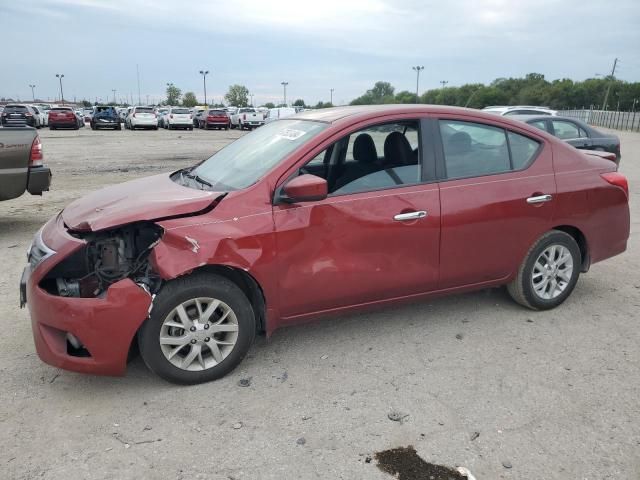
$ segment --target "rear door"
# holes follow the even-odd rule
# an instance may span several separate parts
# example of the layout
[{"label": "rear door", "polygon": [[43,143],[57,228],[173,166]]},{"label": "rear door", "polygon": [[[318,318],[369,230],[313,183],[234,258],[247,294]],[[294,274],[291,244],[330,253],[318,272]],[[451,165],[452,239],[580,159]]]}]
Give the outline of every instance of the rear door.
[{"label": "rear door", "polygon": [[457,116],[445,116],[438,121],[438,175],[440,179],[442,227],[440,288],[449,288],[480,284],[506,279],[516,270],[528,250],[538,237],[551,227],[556,189],[552,163],[551,147],[544,139],[518,130],[508,131],[498,124],[476,119]]},{"label": "rear door", "polygon": [[[423,293],[437,288],[439,264],[440,218],[440,204],[432,144],[425,126],[427,121],[413,118],[354,128],[333,143],[310,152],[292,173],[283,182],[299,174],[313,173],[328,180],[329,196],[325,200],[295,204],[282,203],[273,207],[278,253],[281,316],[292,321],[298,317],[323,311]],[[388,142],[389,135],[395,136],[395,142]]]},{"label": "rear door", "polygon": [[575,122],[568,120],[550,119],[550,123],[553,130],[552,134],[577,148],[584,149],[589,149],[592,147],[593,143],[589,137],[587,132]]}]

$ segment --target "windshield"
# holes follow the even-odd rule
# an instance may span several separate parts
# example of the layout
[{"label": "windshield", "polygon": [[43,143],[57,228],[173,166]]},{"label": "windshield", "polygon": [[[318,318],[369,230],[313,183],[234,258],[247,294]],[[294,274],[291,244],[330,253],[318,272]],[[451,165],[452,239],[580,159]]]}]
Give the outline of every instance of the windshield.
[{"label": "windshield", "polygon": [[172,113],[179,114],[188,114],[189,112],[189,110],[185,108],[175,108],[171,110]]},{"label": "windshield", "polygon": [[215,154],[196,168],[190,173],[201,178],[212,185],[212,189],[225,191],[245,188],[257,182],[263,175],[280,162],[288,155],[327,128],[328,124],[319,122],[300,120],[285,120],[271,123],[237,140]]},{"label": "windshield", "polygon": [[136,113],[153,113],[153,109],[150,107],[136,107],[136,110],[135,108]]}]

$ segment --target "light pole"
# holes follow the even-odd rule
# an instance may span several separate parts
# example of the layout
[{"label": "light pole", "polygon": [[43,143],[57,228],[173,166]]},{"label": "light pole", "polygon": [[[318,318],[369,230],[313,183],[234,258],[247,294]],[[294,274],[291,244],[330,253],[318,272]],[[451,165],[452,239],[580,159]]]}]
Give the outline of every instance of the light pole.
[{"label": "light pole", "polygon": [[283,87],[284,91],[284,106],[288,105],[287,104],[286,89],[286,88],[289,83],[284,81],[280,83]]},{"label": "light pole", "polygon": [[56,76],[59,80],[61,96],[61,102],[63,106],[64,104],[64,99],[62,83],[62,78],[64,78],[64,74],[56,74]]},{"label": "light pole", "polygon": [[116,89],[112,89],[113,95],[113,103],[116,104]]},{"label": "light pole", "polygon": [[249,95],[251,99],[251,105],[253,108],[254,104],[254,100],[253,102],[254,94],[252,93]]},{"label": "light pole", "polygon": [[333,107],[333,96],[334,88],[331,88],[330,91],[330,103]]},{"label": "light pole", "polygon": [[29,86],[32,90],[32,98],[35,103],[35,97],[34,90],[36,86],[37,85],[31,84],[29,84]]},{"label": "light pole", "polygon": [[199,72],[203,77],[204,95],[205,101],[205,105],[208,105],[207,101],[206,88],[206,75],[210,73],[209,72],[208,70],[200,70]]},{"label": "light pole", "polygon": [[421,65],[416,65],[415,67],[411,67],[416,73],[416,103],[418,103],[418,89],[420,85],[420,71],[424,70],[424,67]]},{"label": "light pole", "polygon": [[442,80],[439,82],[442,86],[442,88],[445,88],[446,84],[450,83],[446,80]]}]

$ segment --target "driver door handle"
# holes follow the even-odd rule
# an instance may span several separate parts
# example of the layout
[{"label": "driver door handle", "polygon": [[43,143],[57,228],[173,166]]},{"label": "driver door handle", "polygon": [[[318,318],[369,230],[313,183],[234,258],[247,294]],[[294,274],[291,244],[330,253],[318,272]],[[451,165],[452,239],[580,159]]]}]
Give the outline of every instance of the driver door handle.
[{"label": "driver door handle", "polygon": [[547,194],[543,195],[533,196],[526,199],[527,203],[530,204],[538,204],[547,202],[551,201],[553,197],[549,194]]},{"label": "driver door handle", "polygon": [[398,214],[394,216],[394,220],[397,221],[409,221],[423,218],[427,216],[427,212],[425,211],[414,211],[416,212],[411,212]]}]

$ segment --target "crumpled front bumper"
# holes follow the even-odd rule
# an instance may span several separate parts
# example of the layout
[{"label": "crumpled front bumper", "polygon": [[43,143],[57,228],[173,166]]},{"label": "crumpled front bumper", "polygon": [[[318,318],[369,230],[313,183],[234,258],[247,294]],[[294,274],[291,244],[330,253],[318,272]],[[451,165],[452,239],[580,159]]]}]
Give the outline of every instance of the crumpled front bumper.
[{"label": "crumpled front bumper", "polygon": [[[131,280],[124,279],[110,286],[104,296],[91,298],[62,297],[51,294],[39,287],[39,283],[49,270],[78,248],[78,239],[72,239],[68,248],[58,248],[55,253],[34,267],[26,265],[21,282],[21,301],[26,301],[30,313],[34,340],[37,352],[42,361],[55,367],[78,372],[105,375],[124,375],[129,349],[139,327],[148,316],[152,301],[151,295]],[[44,240],[52,248],[52,243],[59,247],[65,243],[61,237],[68,235],[59,231],[64,226],[59,220],[50,222],[45,226],[42,235]],[[78,356],[69,345],[66,334],[71,334],[80,341],[89,356]]]}]

